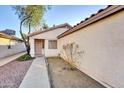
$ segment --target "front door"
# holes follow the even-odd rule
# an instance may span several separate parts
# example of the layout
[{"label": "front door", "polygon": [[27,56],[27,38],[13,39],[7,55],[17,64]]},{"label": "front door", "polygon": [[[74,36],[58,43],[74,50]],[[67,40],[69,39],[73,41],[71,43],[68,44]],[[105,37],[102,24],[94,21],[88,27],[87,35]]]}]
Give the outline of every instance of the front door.
[{"label": "front door", "polygon": [[43,44],[43,40],[41,39],[35,39],[35,56],[41,56],[42,54]]}]

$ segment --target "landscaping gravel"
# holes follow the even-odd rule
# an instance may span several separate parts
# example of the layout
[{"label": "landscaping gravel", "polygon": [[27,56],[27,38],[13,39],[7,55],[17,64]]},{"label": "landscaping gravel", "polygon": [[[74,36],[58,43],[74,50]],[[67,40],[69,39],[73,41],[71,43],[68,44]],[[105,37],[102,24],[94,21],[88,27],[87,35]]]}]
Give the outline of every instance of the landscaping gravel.
[{"label": "landscaping gravel", "polygon": [[3,88],[18,88],[22,81],[24,77],[32,62],[32,60],[27,61],[23,61],[19,62],[14,60],[14,61],[11,62],[2,66],[0,66],[0,87]]}]

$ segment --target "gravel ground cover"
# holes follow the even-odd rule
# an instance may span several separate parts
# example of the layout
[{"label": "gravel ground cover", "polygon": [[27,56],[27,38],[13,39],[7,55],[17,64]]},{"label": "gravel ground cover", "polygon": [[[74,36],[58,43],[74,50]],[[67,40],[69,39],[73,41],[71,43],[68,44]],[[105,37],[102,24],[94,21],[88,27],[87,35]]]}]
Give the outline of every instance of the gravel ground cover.
[{"label": "gravel ground cover", "polygon": [[15,61],[15,60],[11,62],[2,66],[0,66],[0,88],[18,88],[21,83],[23,79],[31,64],[33,60],[24,61],[18,62],[20,61]]}]

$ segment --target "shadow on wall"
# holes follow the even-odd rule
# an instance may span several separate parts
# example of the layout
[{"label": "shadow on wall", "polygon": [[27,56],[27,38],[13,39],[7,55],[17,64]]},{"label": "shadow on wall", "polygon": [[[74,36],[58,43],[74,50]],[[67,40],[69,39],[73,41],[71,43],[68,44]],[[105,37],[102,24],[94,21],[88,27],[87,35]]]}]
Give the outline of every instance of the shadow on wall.
[{"label": "shadow on wall", "polygon": [[79,45],[77,45],[77,44],[73,42],[74,43],[69,43],[65,45],[64,44],[60,53],[60,56],[65,60],[71,64],[76,67],[78,66],[78,68],[81,63],[79,60],[79,58],[83,58],[84,50],[80,50]]}]

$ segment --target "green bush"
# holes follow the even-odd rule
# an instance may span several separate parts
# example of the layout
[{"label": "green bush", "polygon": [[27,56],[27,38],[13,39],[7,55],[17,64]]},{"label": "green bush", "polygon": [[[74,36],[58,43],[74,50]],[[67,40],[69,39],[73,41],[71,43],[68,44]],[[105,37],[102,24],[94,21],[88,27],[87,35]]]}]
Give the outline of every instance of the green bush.
[{"label": "green bush", "polygon": [[23,55],[16,59],[18,61],[25,61],[33,59],[33,58],[26,54]]}]

